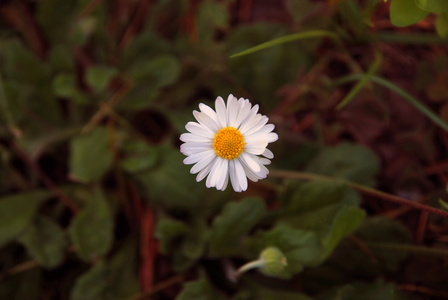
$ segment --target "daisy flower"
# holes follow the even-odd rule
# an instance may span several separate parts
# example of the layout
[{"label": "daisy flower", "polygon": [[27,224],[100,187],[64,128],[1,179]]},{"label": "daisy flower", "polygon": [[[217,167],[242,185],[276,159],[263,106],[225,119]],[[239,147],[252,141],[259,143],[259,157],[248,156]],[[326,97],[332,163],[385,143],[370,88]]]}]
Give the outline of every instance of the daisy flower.
[{"label": "daisy flower", "polygon": [[183,161],[186,165],[194,164],[190,172],[194,174],[198,173],[196,178],[198,182],[207,177],[206,184],[208,188],[215,187],[219,190],[225,190],[230,179],[231,185],[236,192],[246,191],[248,185],[247,178],[255,182],[266,177],[269,172],[266,166],[274,156],[267,146],[278,139],[278,135],[273,132],[274,124],[267,124],[269,118],[258,113],[258,105],[252,106],[248,99],[242,98],[238,99],[232,95],[228,95],[227,106],[222,98],[218,97],[215,102],[215,111],[204,103],[199,105],[200,112],[193,111],[194,116],[198,122],[188,122],[185,127],[189,132],[181,135],[180,140],[184,142],[180,148],[181,152],[188,157]]}]

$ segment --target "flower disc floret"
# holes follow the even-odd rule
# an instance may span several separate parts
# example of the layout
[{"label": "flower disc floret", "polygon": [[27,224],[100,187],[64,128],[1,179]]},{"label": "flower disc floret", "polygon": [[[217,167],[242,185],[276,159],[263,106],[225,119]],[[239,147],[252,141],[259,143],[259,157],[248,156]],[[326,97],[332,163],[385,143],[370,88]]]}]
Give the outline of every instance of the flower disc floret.
[{"label": "flower disc floret", "polygon": [[269,172],[266,166],[269,165],[274,155],[268,148],[268,144],[274,142],[278,139],[278,135],[272,130],[276,127],[272,124],[268,124],[268,117],[258,113],[258,105],[253,106],[248,99],[240,98],[239,99],[230,94],[226,103],[222,97],[216,97],[214,109],[202,103],[199,106],[200,111],[192,111],[197,122],[189,122],[184,126],[189,132],[181,134],[180,139],[183,143],[180,148],[181,152],[187,156],[183,162],[188,165],[194,164],[189,172],[197,175],[195,180],[200,181],[207,178],[205,183],[207,187],[215,187],[219,190],[225,190],[229,182],[237,193],[248,189],[248,179],[254,182],[265,178]]},{"label": "flower disc floret", "polygon": [[237,158],[243,152],[245,143],[244,142],[244,138],[238,129],[231,127],[226,127],[219,130],[215,136],[213,142],[213,148],[218,156],[224,158],[228,160],[232,160]]}]

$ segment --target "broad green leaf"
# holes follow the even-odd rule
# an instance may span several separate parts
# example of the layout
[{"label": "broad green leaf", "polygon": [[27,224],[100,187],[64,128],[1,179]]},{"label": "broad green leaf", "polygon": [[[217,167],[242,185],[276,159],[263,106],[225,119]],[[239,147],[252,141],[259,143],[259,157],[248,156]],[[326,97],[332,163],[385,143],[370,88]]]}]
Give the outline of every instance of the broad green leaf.
[{"label": "broad green leaf", "polygon": [[362,146],[343,142],[336,146],[323,148],[309,164],[306,170],[309,172],[331,176],[337,178],[346,179],[367,186],[373,186],[375,183],[375,177],[379,169],[379,161],[374,152],[367,148]]},{"label": "broad green leaf", "polygon": [[360,198],[357,192],[356,192],[343,183],[333,182],[329,182],[314,180],[298,185],[294,193],[291,195],[286,207],[286,213],[295,215],[310,212],[314,212],[327,206],[340,205],[340,204],[351,205],[358,205],[360,202]]},{"label": "broad green leaf", "polygon": [[221,294],[210,284],[206,278],[203,278],[196,281],[187,282],[184,286],[182,290],[177,296],[175,300],[222,300],[228,299]]},{"label": "broad green leaf", "polygon": [[435,23],[437,32],[440,37],[445,38],[448,36],[448,13],[442,13],[438,15]]},{"label": "broad green leaf", "polygon": [[189,226],[185,223],[181,221],[176,220],[172,219],[164,218],[159,220],[157,224],[155,236],[159,239],[160,243],[160,251],[165,254],[169,253],[176,248],[176,240],[179,243],[178,239],[184,235],[189,232]]},{"label": "broad green leaf", "polygon": [[36,18],[40,26],[44,31],[46,36],[51,42],[56,41],[60,42],[64,40],[67,36],[68,31],[70,23],[73,19],[74,11],[76,7],[76,1],[74,0],[61,1],[55,0],[45,0],[39,2],[37,6],[37,11]]},{"label": "broad green leaf", "polygon": [[143,61],[138,61],[132,65],[129,71],[131,77],[139,83],[146,85],[150,84],[149,85],[155,88],[160,88],[168,85],[174,82],[178,77],[180,73],[180,65],[177,58],[171,55],[167,54],[162,54],[151,59]]},{"label": "broad green leaf", "polygon": [[86,80],[87,84],[95,90],[98,91],[103,91],[107,86],[107,85],[112,78],[117,74],[117,70],[115,68],[107,66],[92,66],[88,68],[87,67],[86,76]]},{"label": "broad green leaf", "polygon": [[232,252],[239,244],[240,238],[248,233],[260,220],[265,214],[265,205],[261,199],[257,198],[247,198],[237,202],[230,202],[224,207],[222,212],[214,219],[211,232],[210,241],[210,250],[213,255],[225,255]]},{"label": "broad green leaf", "polygon": [[60,73],[53,78],[52,85],[52,89],[56,96],[66,98],[72,99],[79,104],[84,104],[88,103],[88,98],[78,89],[74,73]]},{"label": "broad green leaf", "polygon": [[417,7],[427,12],[438,13],[448,13],[448,1],[442,0],[414,0]]},{"label": "broad green leaf", "polygon": [[323,242],[325,248],[325,252],[323,255],[323,259],[329,256],[340,241],[342,239],[356,230],[365,217],[365,212],[357,207],[351,206],[343,206],[341,210],[340,209],[335,217],[330,229],[329,233],[324,237]]},{"label": "broad green leaf", "polygon": [[56,76],[53,80],[52,84],[54,93],[58,96],[61,97],[67,97],[67,98],[71,97],[77,93],[77,89],[76,84],[75,75],[71,73],[61,73]]},{"label": "broad green leaf", "polygon": [[113,230],[114,222],[112,213],[109,205],[102,192],[98,188],[94,192],[86,194],[85,199],[87,203],[86,207],[75,217],[70,225],[69,232],[79,257],[86,261],[90,261],[107,253],[112,245],[113,237]]},{"label": "broad green leaf", "polygon": [[421,9],[417,6],[413,0],[391,0],[390,11],[390,18],[393,25],[400,27],[408,26],[416,23],[420,21],[426,17],[429,13]]},{"label": "broad green leaf", "polygon": [[157,150],[153,147],[148,145],[148,143],[141,141],[132,141],[125,143],[123,148],[124,156],[121,162],[121,166],[124,170],[128,172],[133,173],[145,170],[152,167],[157,163],[158,155]]},{"label": "broad green leaf", "polygon": [[52,194],[48,191],[36,191],[32,192],[28,192],[0,198],[0,247],[13,240],[21,234],[27,226],[31,223],[36,212],[40,204],[45,200],[51,197]]},{"label": "broad green leaf", "polygon": [[103,127],[96,127],[89,133],[80,135],[72,140],[71,144],[70,167],[70,177],[78,181],[85,182],[92,182],[99,181],[112,165],[112,153],[109,145],[109,141],[107,129]]},{"label": "broad green leaf", "polygon": [[101,262],[90,268],[87,272],[78,277],[75,283],[70,292],[70,300],[105,300],[110,298],[105,295],[108,285],[108,274],[109,270],[104,263]]},{"label": "broad green leaf", "polygon": [[302,271],[305,266],[314,266],[320,263],[323,252],[322,246],[318,236],[314,231],[299,229],[295,229],[283,223],[268,231],[264,232],[258,232],[254,239],[256,253],[260,253],[264,249],[271,246],[279,248],[285,255],[287,259],[287,266],[285,269],[284,276],[280,276],[287,278]]},{"label": "broad green leaf", "polygon": [[68,245],[68,240],[65,232],[61,229],[57,223],[46,217],[42,216],[37,216],[32,224],[28,226],[28,227],[19,238],[19,240],[25,247],[30,255],[41,265],[48,268],[53,268],[59,265],[65,257],[65,252]]},{"label": "broad green leaf", "polygon": [[[326,287],[325,282],[330,282],[339,283],[344,277],[346,282],[358,280],[361,278],[371,278],[399,270],[403,266],[403,262],[409,257],[409,253],[405,251],[397,251],[373,247],[369,246],[370,243],[383,244],[397,243],[407,245],[412,242],[411,232],[398,222],[384,217],[375,217],[366,219],[353,234],[353,238],[343,240],[324,264],[314,269],[309,269],[305,271],[304,277],[310,280],[315,289],[319,290]],[[349,261],[346,257],[350,257]]]}]

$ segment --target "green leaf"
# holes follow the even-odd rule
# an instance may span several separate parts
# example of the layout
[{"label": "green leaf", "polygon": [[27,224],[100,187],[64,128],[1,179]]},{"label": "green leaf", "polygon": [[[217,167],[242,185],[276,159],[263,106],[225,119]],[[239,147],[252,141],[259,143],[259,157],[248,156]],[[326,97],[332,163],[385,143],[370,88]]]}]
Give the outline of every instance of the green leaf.
[{"label": "green leaf", "polygon": [[99,181],[108,170],[111,167],[113,158],[112,153],[109,147],[109,141],[107,129],[102,127],[96,127],[89,133],[80,135],[72,140],[71,144],[70,167],[70,177],[81,182],[90,182]]},{"label": "green leaf", "polygon": [[338,36],[331,32],[322,30],[310,30],[312,31],[303,32],[289,35],[274,39],[270,41],[266,42],[232,55],[229,57],[232,58],[237,57],[253,53],[262,50],[278,45],[285,43],[306,39],[315,38],[329,37],[335,40],[338,40]]},{"label": "green leaf", "polygon": [[260,232],[254,237],[255,249],[256,249],[255,253],[259,253],[264,249],[271,246],[279,248],[284,254],[287,260],[287,265],[285,269],[283,277],[287,278],[302,271],[304,266],[314,266],[320,263],[323,251],[321,243],[317,234],[313,231],[301,229],[295,229],[283,223],[268,231],[264,232]]},{"label": "green leaf", "polygon": [[438,13],[447,13],[448,11],[448,1],[442,0],[415,0],[415,2],[416,6],[423,10],[427,12]]},{"label": "green leaf", "polygon": [[[436,124],[442,128],[446,131],[448,131],[448,123],[446,122],[420,101],[396,85],[389,81],[383,78],[375,76],[371,76],[370,79],[374,82],[387,88],[396,93],[402,97],[417,109],[423,114],[425,115]],[[351,81],[358,80],[364,76],[363,74],[353,74],[339,80],[335,85]]]},{"label": "green leaf", "polygon": [[34,221],[24,232],[19,238],[20,241],[25,247],[31,256],[41,265],[48,268],[53,268],[59,265],[65,257],[65,252],[68,245],[68,241],[65,232],[61,229],[57,223],[46,217],[42,216],[37,216]]},{"label": "green leaf", "polygon": [[365,212],[357,207],[349,206],[344,206],[337,214],[334,219],[333,223],[329,232],[325,238],[323,239],[323,243],[326,250],[325,251],[322,258],[324,259],[328,257],[342,239],[356,230],[361,223],[365,217]]},{"label": "green leaf", "polygon": [[420,21],[426,17],[429,13],[421,9],[416,5],[414,1],[410,0],[391,0],[390,11],[390,18],[393,25],[400,27],[408,26],[416,23]]},{"label": "green leaf", "polygon": [[148,145],[148,143],[141,141],[132,141],[126,143],[123,148],[124,157],[121,161],[121,166],[126,172],[133,173],[143,171],[148,169],[154,166],[157,162],[158,157],[158,153],[156,149]]},{"label": "green leaf", "polygon": [[172,219],[164,218],[159,220],[156,227],[155,236],[159,239],[160,243],[160,250],[163,254],[167,254],[174,250],[176,244],[176,240],[184,235],[189,232],[189,228],[187,224],[181,221],[176,220]]},{"label": "green leaf", "polygon": [[225,255],[234,251],[235,247],[239,247],[239,240],[242,236],[247,234],[261,219],[265,214],[266,211],[264,203],[260,198],[247,198],[237,202],[230,202],[224,206],[222,213],[216,217],[213,222],[210,239],[210,250],[213,255]]},{"label": "green leaf", "polygon": [[89,102],[87,98],[78,88],[74,73],[60,73],[53,78],[52,85],[52,89],[56,96],[65,98],[69,98],[75,100],[79,104],[85,104]]},{"label": "green leaf", "polygon": [[180,65],[177,58],[171,55],[167,54],[163,54],[151,59],[142,61],[138,61],[133,65],[129,71],[131,77],[139,83],[146,85],[150,84],[154,88],[160,88],[168,85],[174,82],[178,77],[180,73]]},{"label": "green leaf", "polygon": [[222,300],[228,299],[222,295],[217,291],[215,289],[208,281],[204,276],[202,279],[195,281],[187,282],[181,292],[176,296],[175,300]]},{"label": "green leaf", "polygon": [[107,66],[92,66],[88,68],[87,67],[86,76],[86,81],[88,85],[98,92],[103,91],[107,86],[110,80],[117,74],[117,70],[115,68]]},{"label": "green leaf", "polygon": [[78,277],[73,287],[70,292],[70,300],[105,300],[110,298],[105,295],[108,285],[108,269],[103,262],[98,263],[85,273]]},{"label": "green leaf", "polygon": [[437,32],[440,37],[445,38],[448,36],[448,13],[442,13],[437,16],[437,18],[435,24]]},{"label": "green leaf", "polygon": [[36,212],[40,204],[45,200],[52,196],[49,191],[34,191],[0,198],[0,247],[1,247],[13,240],[22,233],[27,226],[31,223]]},{"label": "green leaf", "polygon": [[224,8],[223,4],[213,1],[203,1],[199,6],[197,16],[197,24],[199,40],[203,43],[206,43],[211,41],[214,35],[216,28],[222,28],[227,26],[229,17],[227,12]]},{"label": "green leaf", "polygon": [[[379,244],[398,244],[409,245],[412,241],[412,235],[403,225],[396,221],[385,217],[376,217],[366,219],[353,234],[354,238],[342,241],[325,264],[313,270],[308,270],[304,276],[310,276],[318,289],[325,287],[319,283],[328,282],[341,282],[342,277],[347,281],[375,277],[385,273],[394,272],[402,268],[402,264],[409,256],[409,251],[395,251],[386,247],[384,248],[368,246],[372,243]],[[349,261],[346,257],[350,257]]]},{"label": "green leaf", "polygon": [[86,199],[87,205],[73,220],[70,226],[69,231],[72,240],[77,251],[77,254],[82,260],[89,261],[107,253],[112,246],[113,236],[113,227],[114,223],[111,209],[102,192],[98,188],[94,192],[86,194]]},{"label": "green leaf", "polygon": [[373,186],[375,183],[375,177],[379,169],[379,161],[374,152],[369,149],[362,146],[348,143],[342,143],[336,146],[323,148],[309,164],[306,170],[309,172],[345,179],[367,186]]},{"label": "green leaf", "polygon": [[74,74],[70,73],[61,73],[54,77],[52,84],[54,93],[58,96],[61,97],[67,97],[67,98],[71,97],[77,93],[78,91],[77,92],[76,82]]}]

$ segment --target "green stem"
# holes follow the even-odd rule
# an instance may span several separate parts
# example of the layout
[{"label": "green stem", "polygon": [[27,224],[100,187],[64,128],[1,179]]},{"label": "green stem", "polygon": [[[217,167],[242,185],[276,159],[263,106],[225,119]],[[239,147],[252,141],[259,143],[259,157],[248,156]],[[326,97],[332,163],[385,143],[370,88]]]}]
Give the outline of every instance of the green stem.
[{"label": "green stem", "polygon": [[409,252],[417,254],[429,255],[438,256],[448,256],[448,250],[442,249],[430,248],[422,246],[411,245],[403,244],[387,243],[369,242],[365,242],[365,243],[368,247],[373,248],[388,250],[393,250],[398,251]]},{"label": "green stem", "polygon": [[275,46],[281,44],[299,40],[313,38],[327,37],[332,38],[340,46],[340,41],[337,35],[329,31],[321,30],[309,30],[311,31],[302,32],[294,34],[288,35],[278,38],[272,40],[258,45],[245,50],[235,54],[231,55],[230,58],[232,58],[249,54]]},{"label": "green stem", "polygon": [[[387,88],[396,93],[402,97],[422,113],[443,129],[448,132],[448,125],[445,121],[440,118],[425,105],[420,101],[416,98],[411,95],[401,88],[387,80],[383,78],[372,75],[369,79],[374,82]],[[365,78],[365,74],[353,74],[342,78],[334,82],[334,85],[340,85],[348,82],[361,80]]]},{"label": "green stem", "polygon": [[259,260],[252,261],[247,263],[242,266],[237,270],[236,275],[237,277],[251,269],[262,267],[265,265],[265,261],[262,259],[257,259]]},{"label": "green stem", "polygon": [[443,210],[439,209],[426,205],[417,202],[413,202],[409,200],[393,195],[347,180],[338,178],[334,178],[326,176],[311,173],[301,172],[282,170],[271,170],[270,175],[275,177],[295,179],[328,181],[333,182],[337,182],[345,184],[352,188],[369,195],[375,196],[384,200],[395,203],[408,206],[418,210],[424,211],[448,218],[448,212]]}]

